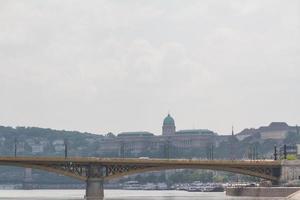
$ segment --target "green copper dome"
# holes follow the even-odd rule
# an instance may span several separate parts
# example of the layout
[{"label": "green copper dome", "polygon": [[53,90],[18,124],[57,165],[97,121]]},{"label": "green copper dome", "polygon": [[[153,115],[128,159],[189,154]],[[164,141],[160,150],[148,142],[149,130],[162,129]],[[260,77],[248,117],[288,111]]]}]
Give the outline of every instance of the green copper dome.
[{"label": "green copper dome", "polygon": [[175,125],[174,119],[170,116],[170,114],[168,114],[168,116],[164,119],[163,124],[164,125]]}]

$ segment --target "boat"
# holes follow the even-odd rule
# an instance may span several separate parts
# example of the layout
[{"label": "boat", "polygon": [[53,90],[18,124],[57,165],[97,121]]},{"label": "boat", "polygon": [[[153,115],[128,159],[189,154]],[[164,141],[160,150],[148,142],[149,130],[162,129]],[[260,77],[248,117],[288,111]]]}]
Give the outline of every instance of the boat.
[{"label": "boat", "polygon": [[123,189],[126,190],[142,190],[143,188],[139,183],[138,181],[128,181],[123,184]]},{"label": "boat", "polygon": [[224,192],[224,187],[221,185],[223,184],[209,183],[206,184],[197,182],[195,184],[195,182],[191,184],[190,184],[186,191],[191,192]]}]

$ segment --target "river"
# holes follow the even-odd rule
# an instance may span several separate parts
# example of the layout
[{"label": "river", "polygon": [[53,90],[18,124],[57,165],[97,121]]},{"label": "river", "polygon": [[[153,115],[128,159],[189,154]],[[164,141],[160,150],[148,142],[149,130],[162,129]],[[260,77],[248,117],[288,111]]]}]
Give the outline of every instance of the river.
[{"label": "river", "polygon": [[[240,200],[238,199],[247,200],[257,200],[255,199],[264,200],[282,200],[285,198],[256,198],[226,197],[224,193],[205,193],[197,192],[175,191],[144,191],[122,190],[105,190],[105,199],[108,200],[170,200],[230,200]],[[0,200],[62,200],[82,200],[84,195],[85,190],[0,190]]]}]

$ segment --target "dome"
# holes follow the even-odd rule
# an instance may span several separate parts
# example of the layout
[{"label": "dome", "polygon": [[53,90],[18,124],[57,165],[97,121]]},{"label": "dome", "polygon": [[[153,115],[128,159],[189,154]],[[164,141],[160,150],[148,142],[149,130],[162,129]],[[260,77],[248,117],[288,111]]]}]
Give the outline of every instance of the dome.
[{"label": "dome", "polygon": [[168,114],[168,116],[164,119],[163,124],[164,125],[175,125],[174,119],[170,116],[170,114]]}]

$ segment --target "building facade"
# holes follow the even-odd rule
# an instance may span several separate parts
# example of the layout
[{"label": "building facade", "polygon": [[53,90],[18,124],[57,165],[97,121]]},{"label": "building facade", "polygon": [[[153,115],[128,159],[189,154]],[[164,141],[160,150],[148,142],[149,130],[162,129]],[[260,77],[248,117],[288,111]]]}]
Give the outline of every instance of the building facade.
[{"label": "building facade", "polygon": [[105,155],[121,157],[156,157],[160,158],[165,157],[180,157],[184,158],[191,157],[206,157],[206,147],[216,144],[216,140],[217,134],[212,131],[205,129],[196,129],[182,130],[176,131],[175,121],[173,117],[169,114],[163,119],[162,131],[161,135],[156,135],[152,133],[144,131],[134,132],[123,132],[114,137],[104,138],[99,147],[98,152]]},{"label": "building facade", "polygon": [[295,133],[299,134],[299,130],[298,126],[289,126],[287,123],[283,122],[273,122],[268,125],[270,126],[262,126],[257,129],[252,128],[250,129],[245,129],[236,135],[236,136],[240,141],[250,136],[257,135],[259,135],[262,140],[272,139],[277,140],[281,140],[285,139],[288,135],[290,133]]}]

